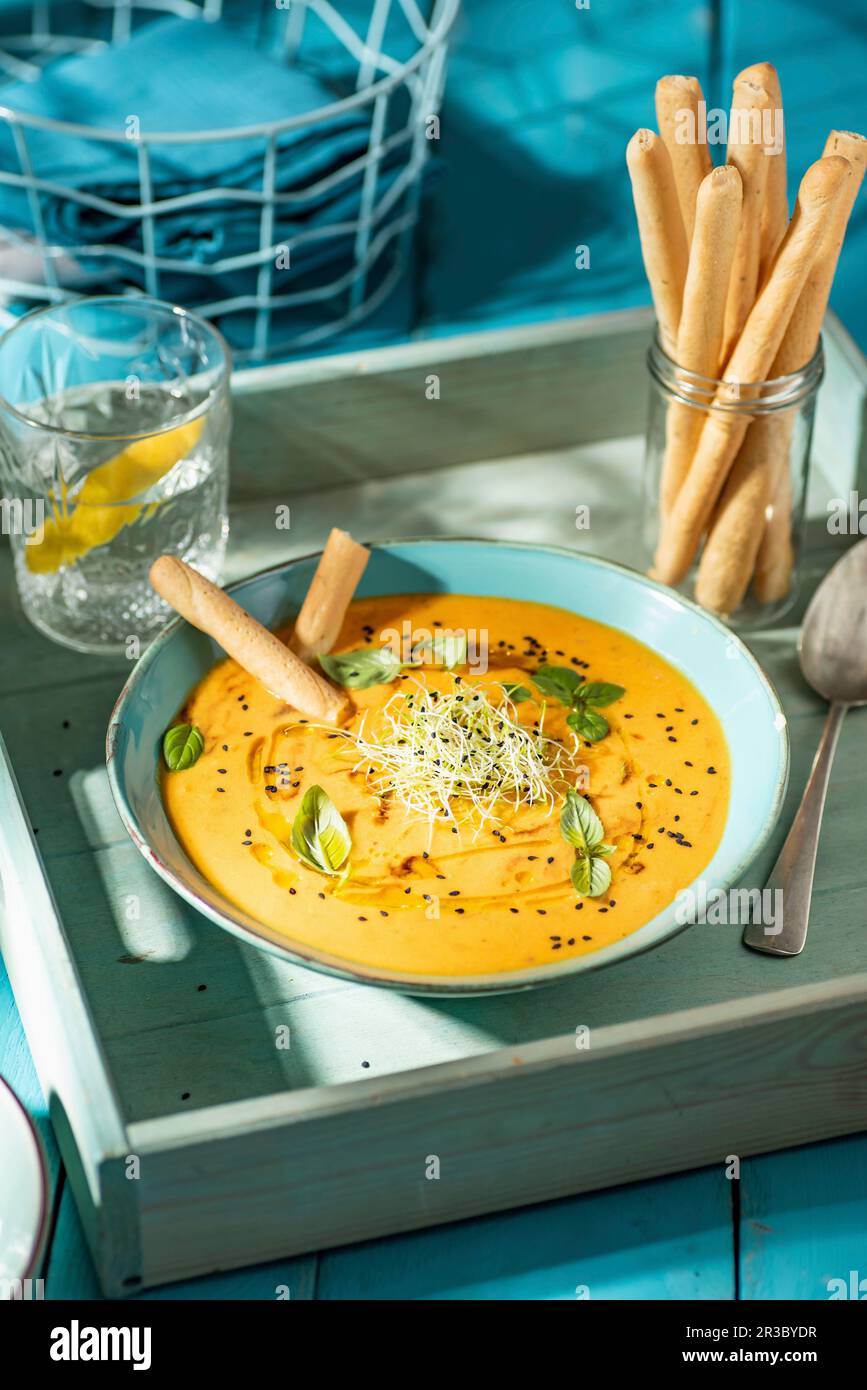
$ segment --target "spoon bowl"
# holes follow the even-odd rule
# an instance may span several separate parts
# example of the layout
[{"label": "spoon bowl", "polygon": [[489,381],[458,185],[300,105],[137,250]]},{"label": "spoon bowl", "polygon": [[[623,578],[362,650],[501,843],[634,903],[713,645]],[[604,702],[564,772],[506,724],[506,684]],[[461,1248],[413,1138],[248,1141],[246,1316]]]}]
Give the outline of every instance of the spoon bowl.
[{"label": "spoon bowl", "polygon": [[802,672],[811,686],[829,702],[855,706],[867,703],[867,538],[856,544],[834,566],[822,582],[808,606],[799,642],[799,655]]}]

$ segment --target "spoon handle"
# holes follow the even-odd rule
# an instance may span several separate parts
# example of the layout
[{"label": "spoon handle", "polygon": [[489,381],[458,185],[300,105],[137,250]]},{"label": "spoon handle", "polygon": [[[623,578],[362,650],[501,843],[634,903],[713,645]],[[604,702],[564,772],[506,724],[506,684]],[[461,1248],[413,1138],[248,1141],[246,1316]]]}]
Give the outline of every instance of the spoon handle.
[{"label": "spoon handle", "polygon": [[764,953],[787,956],[799,954],[806,942],[816,857],[829,778],[839,735],[848,706],[843,703],[833,703],[830,708],[801,803],[780,854],[766,883],[766,890],[781,890],[781,909],[773,923],[750,922],[742,935],[745,944]]}]

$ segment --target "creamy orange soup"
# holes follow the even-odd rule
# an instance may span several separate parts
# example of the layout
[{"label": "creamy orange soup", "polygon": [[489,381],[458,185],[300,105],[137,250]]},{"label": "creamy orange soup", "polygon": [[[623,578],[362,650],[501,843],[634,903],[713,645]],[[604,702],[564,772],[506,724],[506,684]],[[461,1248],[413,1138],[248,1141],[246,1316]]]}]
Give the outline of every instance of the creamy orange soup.
[{"label": "creamy orange soup", "polygon": [[[728,811],[729,754],[718,719],[690,682],[644,645],[613,629],[551,606],[502,599],[437,595],[364,599],[352,603],[334,651],[380,648],[386,630],[467,631],[487,637],[487,672],[481,674],[471,642],[469,663],[453,670],[417,666],[385,684],[349,691],[350,713],[340,731],[317,725],[288,710],[230,659],[218,664],[193,691],[178,718],[201,729],[205,750],[188,770],[162,773],[163,798],[179,840],[196,866],[227,898],[287,939],[356,963],[412,974],[468,975],[521,970],[593,952],[634,932],[662,909],[707,865],[719,843]],[[387,716],[418,690],[445,695],[480,690],[492,705],[504,698],[502,683],[520,685],[537,697],[512,704],[511,715],[533,734],[541,719],[547,757],[559,751],[563,769],[552,801],[498,803],[493,819],[480,824],[474,804],[457,795],[433,823],[390,793],[376,757],[361,758],[354,734],[374,742]],[[320,786],[342,816],[351,838],[348,877],[324,874],[302,862],[291,846],[291,828],[306,790]],[[560,813],[569,783],[584,793],[603,825],[612,882],[602,896],[578,896],[570,874],[577,851],[561,834]],[[590,743],[567,725],[569,706],[536,691],[532,675],[544,664],[568,668],[585,681],[616,683],[626,692],[600,710],[609,733]]]}]

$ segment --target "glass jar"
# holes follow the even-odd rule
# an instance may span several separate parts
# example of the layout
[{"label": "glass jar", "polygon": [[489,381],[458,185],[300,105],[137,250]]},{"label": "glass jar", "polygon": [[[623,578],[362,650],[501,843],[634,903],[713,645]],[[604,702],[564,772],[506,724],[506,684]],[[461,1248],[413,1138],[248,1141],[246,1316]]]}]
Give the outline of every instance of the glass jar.
[{"label": "glass jar", "polygon": [[135,657],[165,622],[170,612],[148,583],[149,566],[161,553],[177,554],[213,580],[219,574],[227,538],[228,447],[230,427],[229,352],[220,334],[208,323],[176,307],[143,297],[103,296],[53,305],[24,316],[0,338],[0,465],[4,530],[10,534],[18,589],[24,613],[41,631],[59,643],[87,652],[121,652]]},{"label": "glass jar", "polygon": [[[765,381],[740,385],[695,374],[679,367],[663,350],[657,337],[647,354],[651,386],[645,455],[644,540],[652,560],[650,572],[741,629],[775,623],[795,602],[798,584],[798,564],[816,399],[825,368],[821,341],[808,365],[793,374]],[[699,486],[698,479],[709,459],[721,461],[708,488]],[[698,457],[700,473],[691,472]]]}]

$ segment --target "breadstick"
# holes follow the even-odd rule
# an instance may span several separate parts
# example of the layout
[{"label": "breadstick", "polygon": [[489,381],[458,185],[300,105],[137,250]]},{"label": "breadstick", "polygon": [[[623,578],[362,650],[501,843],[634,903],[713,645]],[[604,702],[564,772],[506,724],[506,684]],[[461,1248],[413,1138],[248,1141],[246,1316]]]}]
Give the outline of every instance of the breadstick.
[{"label": "breadstick", "polygon": [[[833,156],[820,159],[809,168],[800,186],[796,210],[767,282],[752,310],[727,367],[716,397],[721,405],[735,406],[741,401],[748,410],[748,384],[762,381],[768,377],[801,291],[807,279],[822,234],[852,171],[846,159]],[[739,410],[711,410],[704,423],[696,455],[669,517],[664,519],[654,564],[654,574],[665,582],[675,584],[684,579],[747,429],[747,415]]]},{"label": "breadstick", "polygon": [[744,69],[737,79],[752,82],[766,91],[773,101],[769,116],[772,139],[765,142],[765,156],[769,164],[764,204],[761,217],[760,258],[758,277],[759,288],[764,284],[789,222],[785,133],[781,87],[777,71],[770,63],[762,62]]},{"label": "breadstick", "polygon": [[671,75],[660,78],[656,85],[655,102],[659,132],[670,156],[687,245],[692,245],[698,192],[703,180],[711,171],[712,163],[705,130],[700,128],[705,105],[701,86],[697,78],[690,76]]},{"label": "breadstick", "polygon": [[771,501],[777,459],[780,455],[780,432],[789,422],[786,417],[763,416],[752,421],[727,480],[700,559],[695,588],[695,598],[703,607],[725,615],[733,613],[742,602],[750,581],[763,535],[765,518]]},{"label": "breadstick", "polygon": [[[709,173],[700,186],[696,203],[695,229],[690,254],[675,359],[679,367],[709,378],[716,378],[719,371],[726,297],[740,219],[742,195],[740,174],[733,166],[721,166]],[[660,492],[660,505],[663,515],[670,511],[691,462],[705,418],[700,409],[672,401],[667,414],[666,445]]]},{"label": "breadstick", "polygon": [[741,76],[735,80],[730,121],[730,135],[727,160],[738,168],[743,183],[743,209],[726,308],[723,351],[723,359],[727,360],[739,338],[755,299],[758,283],[761,246],[761,226],[770,162],[764,151],[763,136],[764,113],[772,108],[772,97],[762,86]]},{"label": "breadstick", "polygon": [[793,421],[770,419],[764,422],[769,427],[775,425],[779,426],[779,436],[775,441],[769,502],[766,508],[766,520],[761,534],[753,579],[754,592],[760,603],[778,602],[787,596],[791,586],[791,576],[794,563],[792,502],[792,486],[789,462],[789,445]]},{"label": "breadstick", "polygon": [[[800,297],[773,369],[775,375],[784,375],[804,367],[815,353],[848,221],[867,169],[867,139],[860,134],[835,130],[830,133],[824,148],[824,156],[840,155],[851,163],[853,173],[826,237],[822,243],[812,271]],[[760,603],[776,602],[789,591],[793,556],[791,537],[791,482],[788,466],[789,434],[784,435],[780,421],[778,451],[782,462],[776,470],[777,484],[771,495],[769,515],[757,556],[754,589]]]},{"label": "breadstick", "polygon": [[687,245],[670,156],[663,141],[652,131],[640,128],[628,143],[626,155],[632,186],[644,263],[654,304],[663,348],[672,357],[675,352],[687,266]]},{"label": "breadstick", "polygon": [[297,619],[289,646],[305,662],[332,649],[340,631],[348,605],[353,596],[369,558],[369,551],[354,541],[347,532],[333,527]]},{"label": "breadstick", "polygon": [[280,700],[310,716],[330,722],[336,721],[346,704],[345,698],[321,676],[306,666],[280,640],[261,625],[223,591],[175,556],[163,555],[150,568],[150,583],[157,593],[191,624],[210,635],[224,650]]}]

